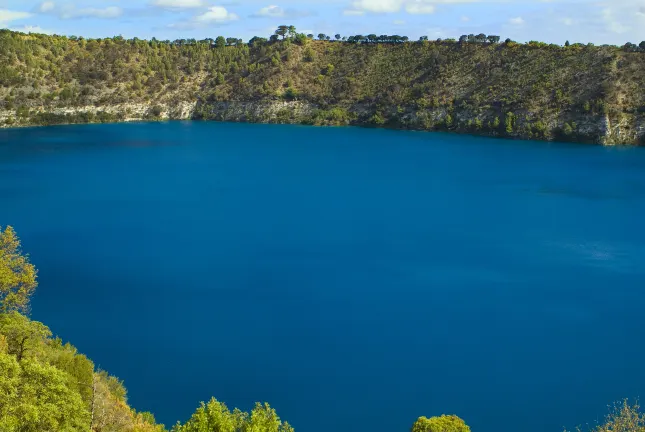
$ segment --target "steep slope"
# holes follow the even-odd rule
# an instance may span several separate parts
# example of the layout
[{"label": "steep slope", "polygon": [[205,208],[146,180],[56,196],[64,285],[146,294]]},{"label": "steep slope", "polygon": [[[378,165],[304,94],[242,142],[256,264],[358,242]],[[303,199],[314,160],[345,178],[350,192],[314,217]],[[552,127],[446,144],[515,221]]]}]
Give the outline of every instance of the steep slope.
[{"label": "steep slope", "polygon": [[395,43],[356,43],[312,40],[302,36],[271,42],[259,40],[250,44],[216,47],[211,40],[163,42],[116,38],[91,40],[0,31],[0,123],[6,126],[161,118],[196,118],[262,122],[375,125],[426,130],[446,130],[516,138],[594,142],[606,144],[642,144],[645,136],[644,54],[610,46],[575,45],[564,47],[539,43],[462,43],[450,40]]}]

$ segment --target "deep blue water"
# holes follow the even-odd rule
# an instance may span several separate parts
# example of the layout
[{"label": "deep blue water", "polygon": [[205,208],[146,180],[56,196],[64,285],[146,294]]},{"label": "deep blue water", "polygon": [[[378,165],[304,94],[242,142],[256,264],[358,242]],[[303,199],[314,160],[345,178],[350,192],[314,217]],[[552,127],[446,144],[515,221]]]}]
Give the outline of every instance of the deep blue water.
[{"label": "deep blue water", "polygon": [[300,432],[406,431],[419,415],[459,414],[478,432],[556,432],[601,418],[611,401],[645,395],[645,150],[507,141],[453,135],[362,129],[182,122],[165,123],[72,126],[0,131],[0,225],[13,224],[40,271],[40,286],[33,302],[33,315],[92,358],[101,367],[124,379],[135,408],[152,411],[165,424],[187,419],[200,401],[214,396],[232,406],[250,410],[254,401],[267,401]]}]

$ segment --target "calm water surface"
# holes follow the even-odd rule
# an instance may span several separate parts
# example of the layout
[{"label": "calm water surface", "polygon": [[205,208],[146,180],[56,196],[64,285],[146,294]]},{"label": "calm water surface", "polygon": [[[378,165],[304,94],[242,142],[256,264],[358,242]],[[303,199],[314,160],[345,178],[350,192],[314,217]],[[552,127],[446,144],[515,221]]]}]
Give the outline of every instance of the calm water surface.
[{"label": "calm water surface", "polygon": [[364,129],[176,122],[170,123],[71,126],[0,131],[0,225],[13,224],[40,271],[40,287],[33,303],[33,315],[90,356],[99,366],[124,379],[135,408],[153,411],[165,424],[187,419],[200,401],[213,397],[247,410],[257,400],[269,401],[299,432],[407,431],[418,415],[459,414],[478,432],[555,432],[603,417],[607,404],[622,398],[645,396],[645,150],[504,141],[463,136]]}]

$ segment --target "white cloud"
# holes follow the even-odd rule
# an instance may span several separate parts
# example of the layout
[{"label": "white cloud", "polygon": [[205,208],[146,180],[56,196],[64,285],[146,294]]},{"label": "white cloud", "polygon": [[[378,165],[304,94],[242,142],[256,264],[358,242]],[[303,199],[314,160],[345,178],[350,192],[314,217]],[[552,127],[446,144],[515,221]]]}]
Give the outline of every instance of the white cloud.
[{"label": "white cloud", "polygon": [[515,17],[510,19],[509,18],[509,23],[513,24],[514,25],[522,25],[526,22],[525,21],[522,17]]},{"label": "white cloud", "polygon": [[403,9],[409,14],[431,14],[435,12],[437,5],[444,4],[452,4],[459,3],[461,4],[477,2],[481,0],[354,0],[344,12],[345,15],[361,15],[365,13],[395,13]]},{"label": "white cloud", "polygon": [[40,13],[54,15],[58,16],[61,19],[71,19],[90,18],[109,19],[118,18],[123,14],[123,10],[119,7],[115,6],[110,6],[102,8],[96,8],[92,7],[84,8],[78,8],[73,4],[67,3],[61,6],[56,5],[53,1],[44,1],[37,9]]},{"label": "white cloud", "polygon": [[55,3],[52,1],[43,1],[45,2],[41,3],[38,9],[39,12],[44,13],[52,11],[56,8]]},{"label": "white cloud", "polygon": [[350,9],[346,12],[354,11],[358,13],[359,12],[380,13],[390,13],[397,12],[400,10],[404,0],[355,0],[352,4]]},{"label": "white cloud", "polygon": [[606,27],[610,32],[620,34],[627,33],[630,29],[630,27],[622,23],[619,19],[615,17],[613,9],[608,7],[603,9],[601,13],[602,17],[606,24]]},{"label": "white cloud", "polygon": [[166,27],[177,30],[189,30],[206,27],[213,25],[219,25],[238,20],[240,18],[234,13],[230,12],[225,8],[221,6],[211,6],[204,12],[194,16],[192,19],[170,24]]},{"label": "white cloud", "polygon": [[0,9],[0,24],[4,24],[8,23],[12,21],[28,18],[32,16],[32,14],[27,12],[18,11],[14,11],[6,9]]},{"label": "white cloud", "polygon": [[52,31],[41,28],[40,26],[24,25],[25,26],[16,27],[12,27],[11,30],[26,33],[30,33],[45,34],[49,35],[54,33]]},{"label": "white cloud", "polygon": [[[483,32],[490,33],[497,32],[505,37],[520,41],[538,40],[561,44],[567,40],[571,42],[624,45],[627,41],[637,43],[645,38],[645,0],[554,0],[541,8],[537,7],[530,11],[510,8],[505,23],[499,28]],[[522,17],[523,23],[519,24],[508,19],[512,17]]]},{"label": "white cloud", "polygon": [[196,22],[208,24],[215,23],[220,23],[228,21],[233,21],[239,18],[236,14],[228,12],[224,7],[220,6],[212,6],[205,12],[201,14],[196,16],[194,19]]},{"label": "white cloud", "polygon": [[98,18],[107,19],[116,18],[122,15],[123,11],[120,7],[110,6],[111,7],[99,8],[84,8],[80,9],[72,8],[68,8],[64,9],[60,15],[61,19],[89,18]]},{"label": "white cloud", "polygon": [[151,3],[153,6],[171,8],[197,8],[205,6],[206,4],[204,0],[152,0]]},{"label": "white cloud", "polygon": [[431,14],[435,12],[435,6],[429,3],[422,0],[414,0],[409,2],[405,5],[405,9],[407,13],[412,14]]},{"label": "white cloud", "polygon": [[276,5],[271,5],[262,8],[256,12],[253,16],[258,17],[284,17],[285,13],[284,9]]},{"label": "white cloud", "polygon": [[305,10],[300,10],[291,8],[285,9],[279,6],[275,5],[270,5],[260,9],[249,17],[258,18],[280,18],[295,19],[308,16],[315,15],[315,11]]}]

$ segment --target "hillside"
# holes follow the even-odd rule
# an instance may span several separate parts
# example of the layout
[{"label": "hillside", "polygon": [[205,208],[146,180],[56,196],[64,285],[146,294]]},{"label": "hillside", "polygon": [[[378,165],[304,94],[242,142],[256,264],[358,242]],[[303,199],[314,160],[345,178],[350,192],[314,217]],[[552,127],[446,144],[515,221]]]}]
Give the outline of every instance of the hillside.
[{"label": "hillside", "polygon": [[645,54],[629,47],[577,45],[563,47],[535,42],[520,44],[510,41],[499,43],[495,38],[473,41],[440,40],[411,42],[391,37],[345,41],[315,40],[295,32],[284,40],[255,38],[248,44],[235,39],[217,42],[212,40],[149,41],[123,38],[95,39],[18,33],[5,30],[0,31],[0,125],[8,126],[166,118],[185,118],[261,122],[370,125],[427,130],[445,130],[523,139],[564,140],[610,144],[645,144]]}]

